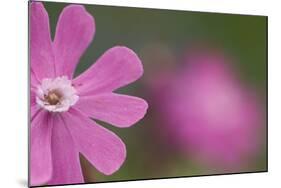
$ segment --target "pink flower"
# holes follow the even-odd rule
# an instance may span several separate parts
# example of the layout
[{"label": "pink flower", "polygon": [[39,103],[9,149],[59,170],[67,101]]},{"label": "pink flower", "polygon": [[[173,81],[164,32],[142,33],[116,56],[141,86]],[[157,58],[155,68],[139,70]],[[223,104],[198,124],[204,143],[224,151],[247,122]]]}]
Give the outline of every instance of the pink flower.
[{"label": "pink flower", "polygon": [[141,77],[143,70],[141,62],[137,55],[131,50],[125,47],[117,46],[107,50],[87,71],[73,79],[73,73],[81,56],[91,42],[95,32],[95,25],[94,18],[87,12],[83,6],[71,5],[63,9],[57,24],[55,38],[51,41],[48,15],[42,3],[35,2],[31,4],[30,31],[30,44],[31,52],[30,56],[31,66],[31,132],[30,139],[31,153],[30,157],[31,171],[31,185],[84,183],[79,160],[79,152],[83,155],[102,173],[109,175],[118,170],[126,158],[126,147],[120,138],[110,131],[102,127],[90,119],[90,117],[109,123],[120,128],[129,127],[144,117],[148,106],[146,102],[142,99],[135,97],[113,93],[113,91],[134,81]]},{"label": "pink flower", "polygon": [[185,62],[184,67],[173,75],[165,73],[165,77],[159,77],[152,86],[160,117],[165,122],[162,126],[165,130],[164,134],[171,144],[175,144],[188,155],[204,164],[210,165],[214,168],[229,170],[239,169],[258,155],[259,148],[261,139],[260,135],[262,128],[262,116],[261,107],[258,103],[257,97],[251,89],[242,85],[238,80],[234,72],[227,63],[230,62],[219,52],[205,50],[189,53]]}]

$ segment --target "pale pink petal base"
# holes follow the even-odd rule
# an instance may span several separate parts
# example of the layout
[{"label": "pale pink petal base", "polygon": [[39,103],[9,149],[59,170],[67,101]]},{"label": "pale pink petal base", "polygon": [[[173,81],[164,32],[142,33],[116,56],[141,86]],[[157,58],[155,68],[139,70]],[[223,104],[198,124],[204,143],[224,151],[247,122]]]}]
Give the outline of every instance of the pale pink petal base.
[{"label": "pale pink petal base", "polygon": [[70,108],[69,112],[63,114],[63,118],[71,133],[71,134],[77,145],[78,149],[92,164],[94,166],[101,172],[107,175],[111,174],[118,170],[123,163],[126,157],[126,149],[124,144],[120,138],[116,135],[110,131],[100,126],[78,111]]},{"label": "pale pink petal base", "polygon": [[34,118],[32,122],[31,132],[30,139],[31,137],[30,144],[31,149],[30,152],[30,161],[31,167],[30,169],[31,185],[35,186],[38,185],[46,184],[49,179],[51,178],[52,173],[52,169],[51,146],[51,136],[53,124],[53,122],[48,113],[44,111],[40,111]]},{"label": "pale pink petal base", "polygon": [[68,184],[83,183],[84,181],[82,174],[82,171],[80,166],[79,153],[76,148],[75,144],[67,128],[68,125],[66,125],[60,115],[56,114],[53,115],[54,121],[54,125],[52,133],[52,148],[53,170],[53,174],[51,179],[48,183],[49,185]]},{"label": "pale pink petal base", "polygon": [[87,115],[95,119],[101,120],[114,125],[118,127],[128,127],[134,124],[138,121],[143,118],[146,113],[148,106],[145,100],[136,97],[118,94],[110,93],[102,94],[93,96],[89,96],[81,97],[77,103],[75,107],[80,110]]}]

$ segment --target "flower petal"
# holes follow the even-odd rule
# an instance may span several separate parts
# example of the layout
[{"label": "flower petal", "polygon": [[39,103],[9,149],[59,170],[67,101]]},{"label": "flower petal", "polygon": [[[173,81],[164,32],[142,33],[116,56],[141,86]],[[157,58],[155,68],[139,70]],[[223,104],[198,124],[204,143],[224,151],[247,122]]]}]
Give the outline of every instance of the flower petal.
[{"label": "flower petal", "polygon": [[47,77],[53,77],[55,72],[54,71],[54,56],[52,50],[50,31],[48,14],[45,9],[42,3],[38,2],[32,2],[30,6],[31,15],[30,18],[30,53],[31,67],[31,71],[35,74],[37,79],[40,80]]},{"label": "flower petal", "polygon": [[143,68],[140,60],[136,54],[130,49],[125,47],[117,46],[108,50],[86,71],[76,78],[74,80],[74,84],[78,91],[80,96],[83,95],[92,95],[98,93],[105,92],[109,92],[113,91],[118,88],[126,85],[140,78],[143,73]]},{"label": "flower petal", "polygon": [[31,105],[30,110],[30,120],[32,121],[36,114],[39,113],[40,109],[37,105]]},{"label": "flower petal", "polygon": [[118,94],[112,93],[106,93],[108,94],[103,94],[91,96],[85,96],[81,97],[75,106],[77,108],[84,113],[90,117],[92,117],[95,119],[101,120],[114,125],[118,127],[128,127],[132,125],[138,121],[143,118],[146,113],[148,106],[145,100],[136,97]]},{"label": "flower petal", "polygon": [[80,166],[79,153],[77,150],[72,138],[63,120],[59,115],[54,115],[54,125],[52,135],[52,147],[53,171],[53,175],[51,179],[48,183],[50,185],[66,184],[83,183],[84,181],[82,174],[82,171]]},{"label": "flower petal", "polygon": [[94,122],[77,110],[71,108],[68,113],[63,113],[63,118],[70,131],[73,138],[78,147],[80,152],[101,172],[107,175],[111,174],[118,170],[123,163],[126,157],[126,149],[124,144],[120,138],[116,135],[110,131],[102,127]]},{"label": "flower petal", "polygon": [[30,119],[32,120],[37,113],[40,109],[36,102],[36,96],[35,91],[32,87],[30,90]]},{"label": "flower petal", "polygon": [[30,74],[30,87],[35,88],[36,88],[36,87],[39,83],[38,79],[37,79],[35,74],[31,69]]},{"label": "flower petal", "polygon": [[32,186],[41,185],[45,183],[51,178],[52,174],[52,170],[51,147],[51,134],[53,125],[53,121],[50,115],[45,111],[40,111],[34,118],[31,123],[30,148],[31,146],[30,161],[31,166],[30,171],[31,184]]},{"label": "flower petal", "polygon": [[95,23],[94,19],[86,10],[83,6],[79,5],[70,5],[63,9],[58,21],[54,42],[54,50],[56,61],[56,70],[57,76],[67,75],[71,79],[77,64],[78,64],[80,58],[92,40],[95,32]]}]

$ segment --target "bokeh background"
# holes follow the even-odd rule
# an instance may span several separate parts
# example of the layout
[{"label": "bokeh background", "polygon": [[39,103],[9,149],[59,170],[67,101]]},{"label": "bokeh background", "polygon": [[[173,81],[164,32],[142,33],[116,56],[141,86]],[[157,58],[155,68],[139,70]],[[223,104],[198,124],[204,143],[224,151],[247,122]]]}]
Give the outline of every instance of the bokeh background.
[{"label": "bokeh background", "polygon": [[[97,182],[156,178],[231,173],[267,171],[267,165],[267,36],[267,18],[262,16],[255,16],[209,13],[182,11],[135,8],[90,5],[85,5],[88,12],[94,16],[96,23],[96,33],[93,41],[81,59],[76,71],[77,76],[90,66],[108,49],[116,45],[124,45],[132,49],[138,54],[144,65],[144,76],[134,83],[119,90],[117,92],[141,97],[147,100],[149,104],[149,110],[145,117],[135,125],[129,128],[122,129],[111,126],[103,122],[98,122],[121,137],[127,148],[127,158],[120,170],[110,176],[106,176],[97,171],[85,158],[81,157],[83,172],[86,182]],[[241,164],[236,164],[237,168],[227,168],[227,166],[220,166],[210,165],[195,158],[192,153],[184,152],[169,138],[161,136],[166,130],[162,125],[165,118],[169,118],[169,114],[163,114],[154,100],[153,89],[151,82],[164,72],[177,72],[185,62],[184,58],[189,50],[194,48],[199,49],[217,49],[230,59],[231,68],[242,86],[246,86],[256,93],[258,110],[261,114],[257,133],[253,130],[253,134],[258,134],[258,148],[246,162],[241,160]],[[63,8],[69,4],[61,3],[45,2],[44,4],[49,14],[52,34],[54,36],[55,27],[59,15]]]}]

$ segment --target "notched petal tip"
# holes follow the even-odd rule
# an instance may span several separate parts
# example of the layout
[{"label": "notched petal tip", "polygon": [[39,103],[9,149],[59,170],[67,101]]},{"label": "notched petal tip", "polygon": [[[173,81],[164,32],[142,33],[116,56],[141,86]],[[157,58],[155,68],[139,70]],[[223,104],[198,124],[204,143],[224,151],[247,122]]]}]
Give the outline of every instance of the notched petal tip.
[{"label": "notched petal tip", "polygon": [[57,75],[66,75],[70,78],[72,78],[75,69],[82,55],[88,47],[92,41],[94,37],[95,33],[95,20],[93,16],[88,12],[84,6],[80,5],[70,5],[65,7],[61,13],[59,17],[56,29],[56,32],[54,40],[54,51],[57,63],[56,66]]},{"label": "notched petal tip", "polygon": [[147,112],[149,106],[147,102],[145,102],[147,101],[141,98],[135,97],[133,98],[137,99],[139,104],[138,105],[140,106],[138,110],[138,112],[134,119],[132,120],[134,121],[130,121],[122,124],[121,123],[117,126],[120,128],[127,128],[132,126],[143,119],[145,116]]},{"label": "notched petal tip", "polygon": [[111,92],[117,89],[125,86],[135,81],[141,77],[143,73],[143,66],[141,61],[137,54],[132,50],[124,46],[116,46],[109,49],[86,71],[73,80],[76,85],[82,85],[78,90],[80,95],[90,95],[100,93]]},{"label": "notched petal tip", "polygon": [[132,59],[128,62],[130,63],[134,63],[135,65],[134,71],[136,72],[136,76],[135,78],[136,80],[140,78],[143,74],[144,70],[143,69],[143,65],[140,58],[139,57],[133,50],[125,46],[119,45],[113,47],[109,50],[111,50],[115,51],[115,53],[123,54],[126,57]]},{"label": "notched petal tip", "polygon": [[30,16],[32,17],[33,16],[37,18],[35,19],[41,19],[43,17],[47,17],[48,19],[48,14],[45,8],[43,3],[42,2],[38,2],[34,1],[30,3],[30,14],[31,12]]},{"label": "notched petal tip", "polygon": [[64,8],[61,14],[63,15],[64,14],[68,12],[71,12],[81,19],[83,19],[85,23],[86,21],[84,20],[86,20],[93,25],[92,30],[93,28],[93,36],[95,32],[95,20],[94,18],[87,10],[83,5],[79,5],[73,4],[71,5],[69,5]]},{"label": "notched petal tip", "polygon": [[32,8],[41,7],[41,8],[44,7],[43,3],[42,2],[32,1],[31,0],[30,4]]},{"label": "notched petal tip", "polygon": [[139,119],[142,119],[146,114],[148,110],[149,106],[148,102],[144,99],[140,98],[143,103],[143,116]]},{"label": "notched petal tip", "polygon": [[120,128],[125,128],[129,127],[133,125],[144,117],[147,112],[148,106],[147,102],[141,98],[132,96],[113,93],[108,93],[92,96],[85,96],[81,97],[75,107],[80,110],[84,113],[89,117],[106,122]]},{"label": "notched petal tip", "polygon": [[124,143],[121,138],[117,137],[119,138],[119,146],[115,146],[118,147],[119,151],[118,157],[115,158],[117,159],[113,162],[116,164],[112,164],[111,167],[106,170],[102,169],[98,170],[101,172],[106,175],[111,175],[118,171],[122,166],[124,163],[126,159],[127,154],[126,147]]},{"label": "notched petal tip", "polygon": [[42,2],[31,2],[30,7],[30,14],[29,18],[30,24],[29,30],[30,29],[29,36],[30,34],[30,56],[31,70],[35,76],[32,77],[34,82],[36,80],[37,82],[44,78],[49,77],[54,77],[54,56],[52,48],[50,31],[49,18],[48,14]]}]

